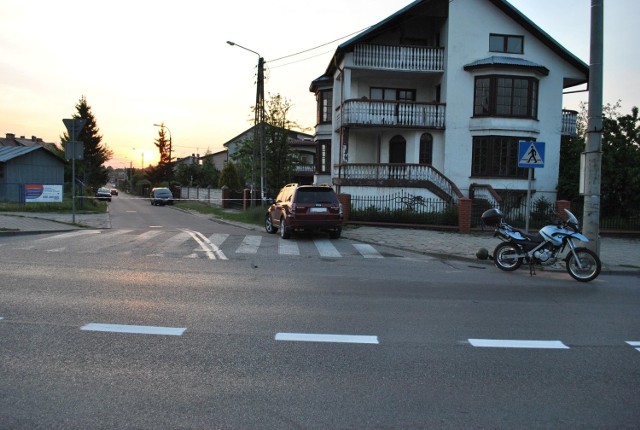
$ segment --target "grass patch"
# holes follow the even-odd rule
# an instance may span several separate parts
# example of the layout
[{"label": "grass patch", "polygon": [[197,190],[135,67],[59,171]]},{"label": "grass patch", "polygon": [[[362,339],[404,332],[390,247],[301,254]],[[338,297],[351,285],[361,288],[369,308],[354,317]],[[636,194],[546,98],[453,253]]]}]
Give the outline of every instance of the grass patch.
[{"label": "grass patch", "polygon": [[261,207],[257,207],[246,210],[235,210],[213,207],[207,204],[195,201],[179,201],[175,203],[177,207],[187,210],[194,211],[202,214],[211,215],[218,219],[243,223],[261,226],[263,226],[266,209]]},{"label": "grass patch", "polygon": [[[58,203],[31,203],[27,204],[8,202],[0,202],[0,212],[19,212],[42,213],[72,213],[73,211],[72,203],[70,199],[66,199],[62,202]],[[105,213],[107,210],[107,203],[103,201],[99,201],[93,198],[86,198],[81,200],[76,201],[76,213]]]}]

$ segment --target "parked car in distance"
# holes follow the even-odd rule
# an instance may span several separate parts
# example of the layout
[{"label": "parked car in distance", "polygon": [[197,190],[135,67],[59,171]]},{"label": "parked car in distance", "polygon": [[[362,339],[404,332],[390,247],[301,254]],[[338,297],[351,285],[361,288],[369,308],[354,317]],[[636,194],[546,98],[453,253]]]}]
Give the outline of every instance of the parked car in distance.
[{"label": "parked car in distance", "polygon": [[329,185],[301,185],[293,183],[287,185],[280,190],[275,201],[269,206],[265,218],[265,228],[268,233],[276,233],[279,229],[282,239],[289,239],[294,231],[326,231],[333,240],[340,237],[342,231],[343,217],[342,207],[334,190]]},{"label": "parked car in distance", "polygon": [[110,191],[111,195],[116,196],[118,196],[118,190],[115,188],[111,188]]},{"label": "parked car in distance", "polygon": [[111,193],[108,188],[100,187],[96,192],[95,196],[97,200],[105,201],[109,201],[110,203],[112,197]]},{"label": "parked car in distance", "polygon": [[151,189],[150,197],[151,205],[173,205],[174,202],[172,192],[167,188],[161,187]]}]

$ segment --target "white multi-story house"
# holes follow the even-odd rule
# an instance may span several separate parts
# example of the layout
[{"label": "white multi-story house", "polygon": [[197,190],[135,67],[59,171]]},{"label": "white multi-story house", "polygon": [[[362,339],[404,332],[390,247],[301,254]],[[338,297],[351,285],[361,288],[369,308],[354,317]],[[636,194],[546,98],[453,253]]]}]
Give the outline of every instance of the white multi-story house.
[{"label": "white multi-story house", "polygon": [[563,110],[563,90],[588,82],[588,66],[568,51],[505,0],[418,0],[339,46],[324,74],[312,82],[310,91],[317,95],[318,116],[314,139],[316,143],[316,183],[333,183],[338,192],[359,196],[383,196],[404,190],[421,197],[455,201],[460,198],[489,197],[505,191],[526,191],[528,187],[528,169],[518,167],[518,141],[545,142],[544,168],[534,169],[532,188],[536,196],[555,201],[558,176],[561,137],[575,132],[576,112]]}]

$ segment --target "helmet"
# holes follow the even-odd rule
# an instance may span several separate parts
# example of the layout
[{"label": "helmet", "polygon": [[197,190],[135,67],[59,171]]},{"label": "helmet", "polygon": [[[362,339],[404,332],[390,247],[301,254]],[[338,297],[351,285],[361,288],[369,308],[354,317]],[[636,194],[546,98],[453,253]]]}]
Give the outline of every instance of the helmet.
[{"label": "helmet", "polygon": [[487,260],[489,257],[489,253],[487,249],[485,248],[480,248],[476,253],[476,257],[481,260]]},{"label": "helmet", "polygon": [[498,209],[494,208],[486,211],[480,216],[484,224],[490,226],[497,226],[501,221],[503,217],[502,212]]}]

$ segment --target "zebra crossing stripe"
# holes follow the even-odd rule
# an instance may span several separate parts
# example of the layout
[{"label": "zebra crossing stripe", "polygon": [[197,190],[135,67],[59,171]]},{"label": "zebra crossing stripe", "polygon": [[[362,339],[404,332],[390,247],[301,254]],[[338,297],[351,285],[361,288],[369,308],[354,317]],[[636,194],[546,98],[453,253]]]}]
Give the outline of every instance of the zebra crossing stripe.
[{"label": "zebra crossing stripe", "polygon": [[280,238],[279,241],[279,254],[284,255],[300,255],[300,252],[297,243],[293,241],[287,240]]},{"label": "zebra crossing stripe", "polygon": [[256,254],[261,243],[262,237],[254,235],[247,235],[243,240],[240,246],[237,248],[236,253],[251,254]]},{"label": "zebra crossing stripe", "polygon": [[635,347],[636,350],[640,352],[640,341],[627,341],[626,343],[633,347]]},{"label": "zebra crossing stripe", "polygon": [[355,243],[357,244],[353,244],[353,245],[360,254],[365,258],[383,258],[383,256],[372,246],[368,244],[361,244]]},{"label": "zebra crossing stripe", "polygon": [[490,339],[468,339],[470,344],[475,347],[500,348],[514,348],[537,349],[568,349],[570,348],[560,341],[546,341],[524,340],[512,340]]},{"label": "zebra crossing stripe", "polygon": [[102,230],[78,230],[75,231],[59,234],[58,235],[41,238],[36,240],[36,242],[48,241],[54,239],[61,239],[79,236],[98,234],[100,234]]},{"label": "zebra crossing stripe", "polygon": [[314,239],[314,243],[321,257],[341,257],[340,253],[331,242],[330,240],[326,239]]}]

